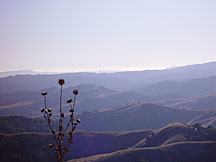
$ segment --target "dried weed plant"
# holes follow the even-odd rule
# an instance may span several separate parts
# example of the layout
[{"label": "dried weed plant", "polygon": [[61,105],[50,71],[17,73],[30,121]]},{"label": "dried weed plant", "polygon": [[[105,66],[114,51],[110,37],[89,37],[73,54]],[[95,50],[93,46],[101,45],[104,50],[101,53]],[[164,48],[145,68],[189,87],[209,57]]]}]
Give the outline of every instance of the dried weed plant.
[{"label": "dried weed plant", "polygon": [[[81,122],[81,120],[79,119],[74,120],[74,112],[76,100],[76,96],[78,95],[78,90],[74,90],[73,93],[73,101],[71,98],[67,100],[67,105],[68,103],[70,108],[69,110],[70,116],[66,126],[64,128],[63,123],[64,118],[65,120],[65,114],[62,109],[62,95],[63,91],[62,89],[65,82],[64,79],[59,79],[58,84],[59,82],[60,87],[60,91],[59,108],[59,117],[58,130],[53,129],[51,123],[51,118],[53,114],[52,112],[52,108],[48,108],[47,105],[47,99],[46,101],[47,92],[42,92],[41,94],[44,98],[44,108],[40,108],[42,109],[40,110],[44,117],[47,122],[53,137],[55,144],[49,144],[49,147],[54,149],[55,151],[56,158],[58,162],[63,162],[63,158],[65,154],[69,151],[69,147],[73,142],[72,137],[75,130],[77,126],[77,124]],[[67,140],[63,140],[66,138],[67,135]],[[62,142],[64,141],[65,143]]]}]

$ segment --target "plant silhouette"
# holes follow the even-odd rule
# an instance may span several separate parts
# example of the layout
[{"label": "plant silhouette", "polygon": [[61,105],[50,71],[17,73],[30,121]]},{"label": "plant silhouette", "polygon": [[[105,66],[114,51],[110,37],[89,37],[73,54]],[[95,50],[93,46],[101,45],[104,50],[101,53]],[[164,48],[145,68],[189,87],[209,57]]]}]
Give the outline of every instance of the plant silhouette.
[{"label": "plant silhouette", "polygon": [[[78,95],[78,90],[74,90],[73,93],[73,101],[71,98],[67,100],[67,105],[68,103],[70,108],[69,110],[70,116],[66,126],[64,128],[63,123],[64,118],[65,120],[65,114],[62,110],[62,97],[63,89],[62,91],[63,86],[65,83],[64,79],[59,79],[58,84],[60,85],[60,89],[59,108],[59,117],[58,130],[53,129],[51,123],[51,118],[53,114],[52,112],[52,108],[48,108],[47,106],[46,95],[47,97],[47,92],[42,92],[41,94],[44,98],[44,108],[40,108],[42,109],[40,110],[44,117],[47,122],[53,137],[55,144],[49,144],[50,149],[51,148],[54,148],[57,161],[59,162],[63,162],[63,158],[65,154],[69,151],[69,147],[73,142],[72,136],[77,126],[77,124],[81,122],[81,120],[79,119],[74,120],[74,112],[76,100],[76,96]],[[66,138],[66,135],[68,139],[66,143],[64,139]]]}]

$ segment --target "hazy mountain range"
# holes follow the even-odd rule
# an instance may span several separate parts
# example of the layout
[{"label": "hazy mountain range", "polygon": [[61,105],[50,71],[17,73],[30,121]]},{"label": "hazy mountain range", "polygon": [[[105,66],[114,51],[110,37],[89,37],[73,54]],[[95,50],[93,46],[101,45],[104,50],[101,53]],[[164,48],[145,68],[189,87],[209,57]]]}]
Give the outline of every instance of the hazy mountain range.
[{"label": "hazy mountain range", "polygon": [[[216,157],[216,153],[215,149],[216,145],[216,129],[211,127],[216,125],[216,62],[206,63],[207,64],[191,65],[163,70],[153,70],[130,72],[102,73],[76,73],[54,74],[37,74],[19,75],[13,76],[18,73],[11,73],[12,76],[0,78],[0,161],[10,162],[11,161],[55,161],[55,157],[54,152],[47,147],[49,143],[53,142],[50,136],[47,124],[42,118],[40,108],[44,106],[43,98],[40,93],[47,90],[47,105],[53,109],[52,123],[57,130],[58,126],[56,120],[58,119],[59,105],[59,95],[60,91],[57,79],[64,78],[66,83],[63,88],[63,110],[66,114],[63,124],[67,120],[69,107],[66,103],[67,99],[73,97],[73,89],[78,89],[79,93],[77,97],[75,112],[75,117],[82,121],[74,135],[74,142],[69,151],[65,159],[74,162],[81,162],[85,161],[98,162],[120,162],[118,161],[130,162],[134,161],[141,162],[156,162],[161,161],[172,162],[176,161],[193,162],[214,162]],[[32,118],[22,117],[27,116]]]},{"label": "hazy mountain range", "polygon": [[56,81],[60,78],[64,78],[68,86],[76,84],[93,84],[115,90],[126,91],[136,90],[138,88],[154,84],[159,82],[168,81],[175,81],[180,82],[189,80],[194,79],[203,78],[207,78],[212,76],[216,76],[216,62],[210,62],[212,63],[199,64],[195,65],[191,65],[164,70],[155,70],[135,71],[127,72],[105,73],[73,73],[42,75],[23,75],[11,76],[3,78],[0,78],[0,84],[1,94],[6,93],[10,93],[22,90],[38,90],[57,86]]},{"label": "hazy mountain range", "polygon": [[[79,90],[79,94],[77,98],[76,111],[79,112],[85,111],[98,110],[124,104],[151,102],[160,100],[165,99],[175,98],[175,96],[163,95],[164,96],[156,95],[148,95],[140,94],[133,92],[120,92],[113,90],[108,89],[104,87],[91,84],[79,84],[73,86],[65,87],[63,90],[63,106],[66,108],[63,110],[67,110],[68,108],[66,103],[67,99],[72,97],[73,92],[74,88]],[[43,99],[41,95],[42,90],[48,92],[47,100],[48,106],[53,108],[54,110],[58,109],[59,103],[59,97],[60,89],[53,86],[52,88],[40,90],[41,91],[18,91],[13,93],[7,94],[0,94],[0,116],[11,115],[26,115],[35,116],[40,115],[39,109],[44,106]]]},{"label": "hazy mountain range", "polygon": [[155,94],[165,95],[170,94],[187,97],[202,96],[216,93],[216,76],[211,76],[211,77],[199,79],[194,79],[186,81],[179,82],[169,81],[160,82],[152,85],[143,87],[136,90],[136,91],[140,93],[152,95]]},{"label": "hazy mountain range", "polygon": [[8,71],[0,72],[0,78],[11,76],[20,75],[26,75],[27,74],[32,75],[39,74],[39,72],[37,72],[30,70],[18,70],[16,71]]},{"label": "hazy mountain range", "polygon": [[[75,86],[65,87],[63,90],[63,111],[67,114],[69,108],[66,102],[68,98],[72,97],[72,93],[74,89],[79,89],[79,94],[77,98],[76,113],[81,113],[78,115],[84,122],[86,124],[79,127],[82,129],[94,131],[105,131],[132,130],[148,128],[159,128],[172,122],[181,122],[188,123],[196,117],[216,108],[216,100],[215,95],[210,95],[201,97],[185,98],[178,98],[167,96],[153,96],[144,95],[133,92],[120,92],[108,89],[107,88],[90,84],[81,84]],[[43,99],[40,93],[44,90],[39,91],[20,91],[9,94],[0,95],[0,115],[3,116],[15,115],[30,116],[41,116],[40,108],[44,106]],[[44,89],[48,92],[47,101],[49,107],[53,108],[53,114],[58,113],[59,103],[59,95],[60,89],[54,87],[49,89]],[[207,125],[211,125],[210,122],[204,124]],[[203,122],[196,122],[203,124]],[[211,120],[210,118],[205,120]]]}]

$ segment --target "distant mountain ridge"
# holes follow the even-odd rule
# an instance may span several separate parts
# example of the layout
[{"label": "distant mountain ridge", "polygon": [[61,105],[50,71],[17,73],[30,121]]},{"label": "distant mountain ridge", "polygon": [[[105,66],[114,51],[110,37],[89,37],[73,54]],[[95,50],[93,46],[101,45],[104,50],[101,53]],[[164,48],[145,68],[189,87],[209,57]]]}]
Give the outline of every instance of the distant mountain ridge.
[{"label": "distant mountain ridge", "polygon": [[20,75],[27,75],[25,74],[34,75],[40,73],[35,71],[29,70],[17,70],[15,71],[8,71],[0,72],[0,78],[11,76]]},{"label": "distant mountain ridge", "polygon": [[199,97],[212,94],[216,94],[216,74],[215,76],[207,77],[208,78],[193,79],[189,80],[180,82],[172,81],[167,81],[161,82],[147,86],[134,90],[135,91],[143,94],[147,94],[151,95],[155,94],[166,95],[171,94],[180,96],[185,97]]},{"label": "distant mountain ridge", "polygon": [[94,84],[116,90],[127,91],[141,87],[160,82],[169,80],[170,81],[179,81],[188,80],[196,78],[201,78],[208,77],[216,75],[216,61],[208,63],[178,67],[173,69],[159,70],[155,70],[135,71],[127,72],[105,73],[88,73],[84,72],[78,73],[71,73],[43,75],[19,75],[12,77],[13,76],[2,78],[0,78],[0,84],[1,94],[14,92],[22,90],[38,90],[48,88],[55,86],[56,81],[60,78],[64,78],[68,85],[73,85],[78,83],[81,84],[90,84],[88,83]]}]

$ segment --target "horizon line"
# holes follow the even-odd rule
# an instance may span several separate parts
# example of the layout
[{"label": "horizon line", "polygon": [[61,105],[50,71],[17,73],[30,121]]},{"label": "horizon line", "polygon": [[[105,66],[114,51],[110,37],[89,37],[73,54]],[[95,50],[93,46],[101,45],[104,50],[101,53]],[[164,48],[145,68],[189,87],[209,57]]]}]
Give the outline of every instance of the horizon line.
[{"label": "horizon line", "polygon": [[40,74],[41,73],[52,74],[69,73],[107,73],[124,72],[142,71],[155,70],[166,70],[173,69],[181,67],[188,66],[198,65],[210,63],[216,63],[216,61],[208,61],[210,62],[199,63],[191,64],[173,65],[165,67],[150,67],[146,68],[142,67],[130,68],[98,68],[80,69],[75,70],[67,69],[48,69],[44,70],[38,69],[21,69],[11,70],[1,71],[0,69],[0,73],[13,72],[18,72],[27,71]]}]

